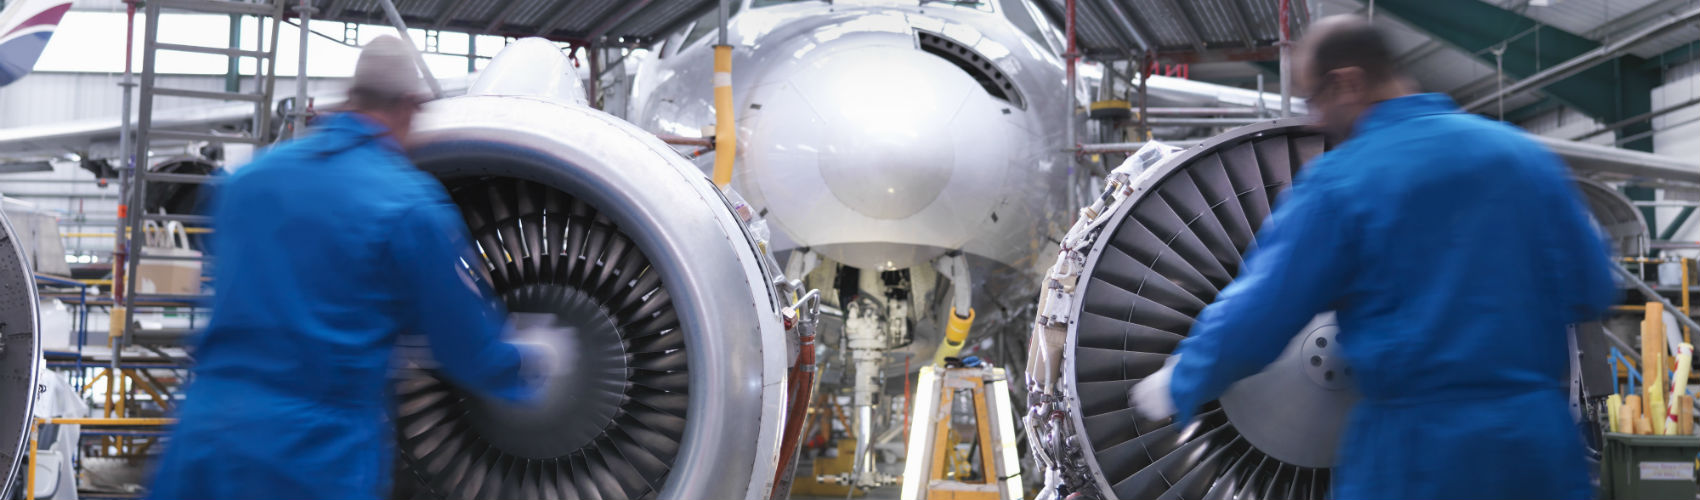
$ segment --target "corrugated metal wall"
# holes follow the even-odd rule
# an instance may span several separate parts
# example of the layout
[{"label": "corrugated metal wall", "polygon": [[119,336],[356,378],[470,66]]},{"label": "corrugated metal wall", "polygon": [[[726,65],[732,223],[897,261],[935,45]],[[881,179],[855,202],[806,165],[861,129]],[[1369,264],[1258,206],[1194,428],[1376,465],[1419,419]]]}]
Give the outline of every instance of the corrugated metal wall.
[{"label": "corrugated metal wall", "polygon": [[[1700,159],[1700,120],[1700,106],[1691,106],[1686,109],[1653,119],[1654,128],[1659,131],[1653,135],[1655,150],[1659,153],[1689,159]],[[1652,108],[1656,110],[1675,105],[1700,97],[1700,62],[1692,62],[1674,67],[1667,71],[1666,84],[1654,90],[1652,97]]]}]

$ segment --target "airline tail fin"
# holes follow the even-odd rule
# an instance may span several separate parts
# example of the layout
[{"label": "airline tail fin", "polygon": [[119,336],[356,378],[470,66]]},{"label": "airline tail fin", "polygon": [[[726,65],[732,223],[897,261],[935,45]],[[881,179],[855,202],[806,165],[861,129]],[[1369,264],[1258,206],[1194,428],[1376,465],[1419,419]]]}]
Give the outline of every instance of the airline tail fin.
[{"label": "airline tail fin", "polygon": [[71,7],[71,2],[64,0],[18,0],[0,12],[0,86],[9,85],[31,72],[57,26]]}]

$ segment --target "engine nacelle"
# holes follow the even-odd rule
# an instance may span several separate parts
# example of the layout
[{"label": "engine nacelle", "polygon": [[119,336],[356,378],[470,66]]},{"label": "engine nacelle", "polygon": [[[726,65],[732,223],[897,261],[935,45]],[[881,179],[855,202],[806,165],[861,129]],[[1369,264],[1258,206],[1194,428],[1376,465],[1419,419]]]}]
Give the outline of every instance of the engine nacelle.
[{"label": "engine nacelle", "polygon": [[699,170],[651,134],[585,105],[584,92],[569,62],[552,43],[530,38],[514,43],[493,61],[467,95],[428,104],[414,131],[413,158],[420,168],[441,180],[460,209],[480,252],[468,266],[483,277],[512,313],[549,313],[574,331],[570,383],[552,384],[539,408],[507,408],[466,395],[424,369],[411,370],[398,384],[399,483],[425,496],[456,498],[765,498],[773,480],[781,423],[787,348],[771,261],[723,196]]},{"label": "engine nacelle", "polygon": [[[10,498],[18,481],[12,481],[17,475],[27,449],[38,388],[37,379],[41,356],[39,315],[36,282],[23,246],[25,241],[4,216],[0,214],[0,468],[8,479],[0,484],[0,498]],[[43,257],[59,258],[52,255]]]}]

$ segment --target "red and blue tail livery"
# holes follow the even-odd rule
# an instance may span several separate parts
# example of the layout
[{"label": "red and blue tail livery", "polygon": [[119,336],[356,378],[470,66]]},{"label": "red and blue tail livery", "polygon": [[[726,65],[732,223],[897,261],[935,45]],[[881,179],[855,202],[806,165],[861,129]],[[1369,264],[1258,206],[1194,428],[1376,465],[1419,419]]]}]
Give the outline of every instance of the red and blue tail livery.
[{"label": "red and blue tail livery", "polygon": [[0,86],[8,85],[23,77],[32,70],[57,26],[73,4],[64,0],[17,0],[0,12]]}]

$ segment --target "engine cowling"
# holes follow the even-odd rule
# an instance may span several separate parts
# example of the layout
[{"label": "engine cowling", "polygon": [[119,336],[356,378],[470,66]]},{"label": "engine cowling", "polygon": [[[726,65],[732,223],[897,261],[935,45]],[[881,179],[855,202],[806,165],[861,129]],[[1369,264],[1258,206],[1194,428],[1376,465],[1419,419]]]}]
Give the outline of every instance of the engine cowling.
[{"label": "engine cowling", "polygon": [[25,241],[4,216],[0,214],[0,467],[4,468],[6,480],[0,487],[0,498],[11,498],[13,486],[20,482],[9,480],[16,477],[26,455],[38,387],[37,380],[41,356],[37,288],[23,245]]},{"label": "engine cowling", "polygon": [[771,261],[726,198],[692,165],[652,135],[588,106],[570,62],[549,42],[529,38],[512,44],[486,69],[467,95],[428,104],[414,131],[413,159],[419,167],[442,181],[461,212],[478,247],[479,262],[468,263],[513,312],[550,315],[573,331],[570,382],[547,385],[545,400],[535,408],[507,408],[465,394],[425,369],[410,370],[398,383],[398,484],[413,495],[453,498],[765,498],[773,479],[783,400],[786,343]]}]

